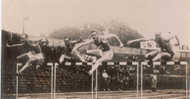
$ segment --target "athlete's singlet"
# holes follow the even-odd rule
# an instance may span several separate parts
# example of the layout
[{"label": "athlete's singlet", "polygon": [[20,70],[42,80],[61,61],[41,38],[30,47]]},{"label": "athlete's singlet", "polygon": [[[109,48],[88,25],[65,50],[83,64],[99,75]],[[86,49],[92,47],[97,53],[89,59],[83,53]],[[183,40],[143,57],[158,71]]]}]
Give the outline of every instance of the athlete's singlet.
[{"label": "athlete's singlet", "polygon": [[32,51],[34,51],[37,55],[37,53],[41,53],[41,49],[39,45],[34,45],[36,46],[32,46]]},{"label": "athlete's singlet", "polygon": [[161,37],[156,37],[156,39],[155,39],[158,44],[161,48],[161,49],[163,52],[167,52],[170,53],[173,57],[174,52],[173,52],[170,44],[168,40],[165,40]]},{"label": "athlete's singlet", "polygon": [[74,44],[71,43],[71,40],[66,40],[64,41],[65,45],[65,49],[66,47],[65,52],[66,55],[70,55],[72,51]]},{"label": "athlete's singlet", "polygon": [[110,47],[107,41],[104,39],[100,37],[95,37],[94,40],[96,47],[97,45],[99,49],[103,51],[109,51],[110,49]]}]

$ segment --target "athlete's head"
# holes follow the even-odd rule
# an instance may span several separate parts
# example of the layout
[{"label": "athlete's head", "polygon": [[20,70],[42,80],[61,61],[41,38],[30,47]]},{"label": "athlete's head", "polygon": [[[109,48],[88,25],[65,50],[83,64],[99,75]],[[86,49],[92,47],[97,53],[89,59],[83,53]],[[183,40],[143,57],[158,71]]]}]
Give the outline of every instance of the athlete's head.
[{"label": "athlete's head", "polygon": [[19,36],[21,37],[21,41],[24,41],[28,39],[28,35],[24,33],[23,33]]},{"label": "athlete's head", "polygon": [[26,33],[22,33],[21,36],[21,38],[26,39],[28,38],[28,35]]},{"label": "athlete's head", "polygon": [[65,38],[64,36],[64,41],[68,41],[72,39],[71,38],[66,36]]},{"label": "athlete's head", "polygon": [[93,39],[97,37],[97,31],[94,30],[90,32],[90,34],[89,38],[92,38]]},{"label": "athlete's head", "polygon": [[156,33],[155,36],[155,40],[160,40],[161,38],[161,33]]},{"label": "athlete's head", "polygon": [[46,46],[50,43],[49,42],[47,38],[43,38],[40,40],[40,44],[44,45],[42,46]]}]

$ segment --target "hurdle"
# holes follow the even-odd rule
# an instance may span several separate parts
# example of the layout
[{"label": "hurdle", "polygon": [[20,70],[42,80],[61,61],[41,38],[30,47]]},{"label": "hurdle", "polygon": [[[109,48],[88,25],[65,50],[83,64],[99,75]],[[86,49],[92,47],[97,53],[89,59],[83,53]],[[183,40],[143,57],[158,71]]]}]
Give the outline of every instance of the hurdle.
[{"label": "hurdle", "polygon": [[[97,99],[98,95],[97,91],[98,89],[98,70],[97,68],[94,76],[94,72],[92,73],[91,78],[91,99],[94,99],[94,87],[95,89],[95,98]],[[65,67],[66,66],[70,66],[73,65],[80,66],[86,64],[83,62],[75,62],[75,64],[73,64],[70,62],[64,62]],[[91,62],[89,62],[85,65],[89,65],[91,66],[94,64]],[[95,81],[95,88],[94,85],[94,79]],[[94,78],[95,75],[95,80]]]},{"label": "hurdle", "polygon": [[[51,99],[55,99],[55,95],[56,97],[55,92],[56,89],[55,88],[56,84],[54,84],[56,81],[56,79],[54,79],[54,74],[56,77],[56,66],[59,64],[55,63],[55,67],[53,63],[47,63],[47,66],[51,66]],[[16,76],[16,99],[18,99],[19,95],[19,75],[17,75]],[[22,63],[16,63],[16,73],[18,74],[18,70],[19,72],[18,67],[23,65],[22,64]]]},{"label": "hurdle", "polygon": [[167,61],[167,65],[173,65],[177,64],[184,65],[186,70],[185,71],[185,75],[186,81],[185,79],[186,86],[185,84],[186,92],[186,99],[189,99],[189,95],[188,84],[188,77],[189,79],[188,74],[188,69],[187,65],[188,65],[187,61],[182,61],[179,63],[177,63],[173,61],[169,61],[168,63]]},{"label": "hurdle", "polygon": [[[143,95],[143,78],[144,70],[143,70],[145,65],[148,65],[147,61],[143,61],[145,62],[141,62],[140,75],[141,73],[140,79],[141,77],[140,84],[140,88],[141,86],[140,91],[140,99],[142,99]],[[153,68],[155,68],[155,65],[160,65],[160,62],[153,62]]]},{"label": "hurdle", "polygon": [[[145,62],[141,62],[141,66],[140,70],[141,74],[140,72],[141,76],[140,78],[141,78],[140,84],[141,82],[140,87],[141,87],[140,90],[140,98],[142,99],[143,95],[143,81],[144,67],[146,65],[148,65],[147,61],[143,61]],[[154,69],[156,65],[160,65],[160,62],[153,62],[153,67]]]},{"label": "hurdle", "polygon": [[[95,72],[95,80],[94,77],[94,72],[92,73],[91,78],[91,98],[94,99],[94,89],[95,91],[95,99],[98,99],[98,67]],[[75,65],[79,66],[83,65],[83,62],[76,62]],[[92,67],[93,63],[92,62],[88,62],[87,65],[91,65]],[[67,63],[67,61],[65,65],[68,64],[66,65],[71,65],[71,63]],[[94,86],[94,79],[95,81],[95,89]]]},{"label": "hurdle", "polygon": [[55,63],[53,67],[54,67],[54,90],[53,92],[54,94],[53,93],[54,97],[53,99],[56,99],[56,78],[57,76],[56,75],[58,63]]},{"label": "hurdle", "polygon": [[[185,84],[186,88],[186,99],[190,98],[189,97],[188,94],[189,96],[188,85],[188,69],[187,64],[189,64],[185,61],[182,61],[178,63],[173,61],[169,61],[165,64],[170,65],[175,65],[176,64],[185,65],[185,69],[186,81],[186,86]],[[141,62],[141,82],[140,80],[141,84],[141,87],[140,92],[141,90],[140,94],[141,98],[142,99],[143,95],[143,74],[144,74],[143,70],[145,65],[149,65],[148,64],[145,60],[144,62]],[[159,61],[157,62],[153,62],[153,67],[154,69],[156,65],[161,65],[161,62]]]},{"label": "hurdle", "polygon": [[[136,66],[137,70],[136,68],[136,73],[137,77],[136,79],[137,83],[136,81],[136,86],[137,98],[139,95],[139,62],[135,61],[132,62],[132,64],[127,63],[129,62],[123,61],[119,62],[119,64],[116,63],[118,62],[114,62],[110,61],[109,62],[105,62],[107,66],[108,64],[109,66],[112,65],[124,65],[122,66],[127,65],[131,65]],[[96,69],[96,71],[92,73],[91,78],[91,93],[92,99],[98,99],[98,69]],[[84,65],[83,62],[77,62],[74,64],[72,65],[78,65],[76,66]],[[66,66],[70,66],[73,64],[71,62],[65,62],[64,65]],[[87,65],[91,65],[94,63],[88,62]],[[94,79],[95,81],[95,85],[94,83]],[[95,88],[94,88],[94,84],[95,86]],[[94,93],[94,89],[95,89],[95,91]],[[102,65],[101,63],[100,65]],[[95,78],[94,77],[95,75]],[[95,97],[94,95],[95,94]]]},{"label": "hurdle", "polygon": [[[131,65],[136,66],[136,78],[137,76],[136,81],[137,81],[136,84],[136,92],[137,92],[136,96],[139,97],[139,62],[135,61],[133,61]],[[127,66],[125,65],[129,65],[131,64],[125,61],[121,62],[120,61],[118,65]],[[117,61],[116,63],[112,62],[107,62],[107,65],[117,65]]]}]

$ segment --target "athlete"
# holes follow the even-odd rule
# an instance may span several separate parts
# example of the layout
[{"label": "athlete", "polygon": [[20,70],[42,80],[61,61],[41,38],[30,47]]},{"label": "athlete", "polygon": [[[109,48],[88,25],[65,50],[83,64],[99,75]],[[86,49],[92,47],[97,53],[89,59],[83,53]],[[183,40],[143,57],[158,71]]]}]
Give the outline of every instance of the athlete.
[{"label": "athlete", "polygon": [[65,59],[69,59],[69,61],[72,57],[72,52],[71,54],[73,47],[74,49],[75,44],[82,42],[82,40],[81,39],[77,40],[72,40],[68,37],[65,37],[64,39],[65,49],[62,55],[60,56],[59,61],[61,64]]},{"label": "athlete", "polygon": [[117,35],[110,33],[108,28],[106,28],[104,32],[103,30],[103,35],[105,39],[108,39],[113,37],[117,39],[119,41],[120,45],[120,47],[121,47],[125,46],[123,44]]},{"label": "athlete", "polygon": [[86,60],[82,57],[78,51],[79,48],[83,46],[88,44],[93,43],[97,46],[97,49],[93,50],[87,50],[87,53],[91,53],[96,52],[94,53],[99,54],[100,58],[97,59],[92,66],[91,70],[89,72],[90,75],[98,68],[103,61],[107,61],[112,59],[113,57],[113,52],[111,48],[110,47],[109,43],[107,42],[107,38],[103,35],[98,35],[96,31],[92,31],[89,39],[86,40],[86,41],[75,46],[75,48],[73,48],[73,53],[79,57],[81,61],[86,62]]},{"label": "athlete", "polygon": [[[168,32],[170,33],[168,33],[165,35],[164,35],[160,33],[155,34],[155,38],[153,39],[142,38],[129,41],[128,42],[127,44],[130,45],[136,42],[146,41],[150,40],[154,40],[157,45],[159,48],[152,49],[152,51],[151,51],[146,54],[145,53],[145,57],[152,60],[152,61],[156,61],[166,56],[167,57],[170,59],[172,59],[174,55],[175,46],[176,47],[180,45],[179,42],[179,40],[177,36],[172,34],[173,33]],[[172,41],[171,43],[171,40],[176,40],[177,42],[174,41],[174,42]],[[171,44],[173,43],[176,42],[174,43],[176,44]]]},{"label": "athlete", "polygon": [[[158,45],[160,48],[160,50],[155,50],[150,52],[145,55],[147,57],[152,56],[156,56],[154,57],[153,57],[152,61],[156,61],[160,59],[162,58],[160,57],[166,56],[171,59],[173,58],[174,54],[174,47],[172,46],[179,46],[180,44],[179,45],[179,40],[177,36],[173,35],[169,32],[167,36],[163,36],[160,32],[160,34],[156,34],[155,37],[155,41]],[[176,41],[177,41],[175,45],[173,45],[171,41],[172,39],[176,39]]]},{"label": "athlete", "polygon": [[29,42],[28,37],[26,34],[22,34],[21,36],[22,38],[22,42],[21,44],[17,44],[11,45],[7,44],[7,47],[16,47],[23,46],[28,47],[26,48],[30,50],[29,51],[20,55],[16,57],[16,59],[20,59],[26,57],[24,56],[28,57],[28,59],[23,67],[19,70],[18,74],[21,74],[24,70],[30,66],[35,62],[37,63],[37,67],[38,67],[43,63],[44,59],[44,57],[42,53],[41,48],[39,44],[39,42]]}]

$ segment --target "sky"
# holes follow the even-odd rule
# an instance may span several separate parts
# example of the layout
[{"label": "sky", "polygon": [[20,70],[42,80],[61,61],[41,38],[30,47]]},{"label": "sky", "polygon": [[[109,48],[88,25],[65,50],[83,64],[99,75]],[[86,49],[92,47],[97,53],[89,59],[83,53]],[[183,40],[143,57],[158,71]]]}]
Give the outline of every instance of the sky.
[{"label": "sky", "polygon": [[[22,30],[23,23],[25,24],[25,30],[26,32],[34,35],[46,33],[50,33],[65,26],[77,26],[86,23],[90,22],[101,23],[105,21],[113,20],[117,20],[121,21],[125,23],[130,27],[136,30],[140,33],[147,37],[152,37],[156,33],[160,32],[165,33],[171,32],[179,36],[184,43],[190,45],[190,38],[189,40],[190,34],[190,0],[2,0],[2,28],[8,30],[15,32],[21,32]],[[23,18],[25,21],[23,22]]]}]

